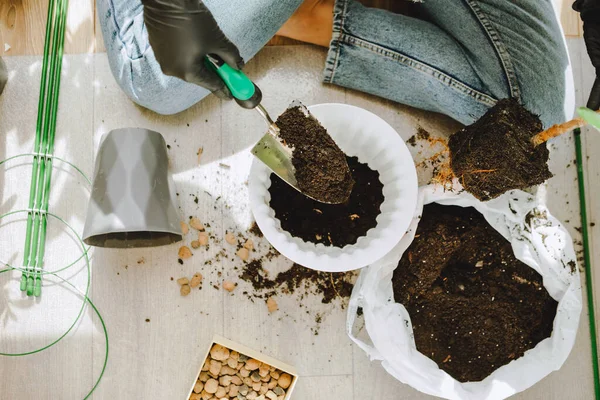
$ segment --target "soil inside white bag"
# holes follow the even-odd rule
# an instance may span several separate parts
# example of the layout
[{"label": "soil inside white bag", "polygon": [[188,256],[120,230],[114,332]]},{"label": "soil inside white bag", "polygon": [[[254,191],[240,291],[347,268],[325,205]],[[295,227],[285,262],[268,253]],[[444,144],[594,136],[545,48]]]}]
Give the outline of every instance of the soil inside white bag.
[{"label": "soil inside white bag", "polygon": [[481,381],[496,369],[521,356],[551,334],[557,303],[544,288],[541,275],[516,258],[510,243],[488,224],[479,212],[470,207],[444,206],[435,203],[425,206],[414,240],[401,259],[392,279],[395,300],[406,307],[411,317],[417,349],[430,358],[442,369],[461,382]]},{"label": "soil inside white bag", "polygon": [[[398,245],[385,257],[362,271],[355,285],[348,308],[347,332],[351,339],[374,360],[381,360],[383,368],[395,378],[426,394],[454,400],[501,400],[527,389],[563,365],[573,347],[577,333],[582,305],[581,286],[572,239],[568,232],[534,196],[518,190],[484,203],[478,201],[467,193],[450,191],[439,185],[420,187],[418,204],[411,225]],[[405,307],[394,301],[392,278],[400,259],[415,239],[424,205],[433,203],[448,206],[474,207],[497,232],[509,242],[516,258],[541,275],[544,288],[558,304],[551,335],[526,352],[520,357],[496,369],[482,381],[461,383],[439,367],[437,363],[416,349],[412,319]],[[363,309],[365,328],[363,335],[356,320],[358,307]]]}]

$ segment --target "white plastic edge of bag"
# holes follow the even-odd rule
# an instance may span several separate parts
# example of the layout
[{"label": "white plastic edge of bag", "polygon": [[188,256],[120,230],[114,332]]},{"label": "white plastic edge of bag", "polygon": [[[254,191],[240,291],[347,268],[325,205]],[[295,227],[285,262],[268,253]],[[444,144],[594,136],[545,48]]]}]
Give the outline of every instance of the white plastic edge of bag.
[{"label": "white plastic edge of bag", "polygon": [[[386,257],[362,270],[354,288],[348,309],[347,332],[351,339],[369,355],[372,360],[381,360],[384,368],[398,380],[424,393],[449,399],[489,400],[504,399],[530,387],[552,372],[560,368],[568,356],[574,344],[582,308],[581,284],[572,240],[568,232],[548,211],[545,206],[537,205],[531,195],[521,191],[513,191],[486,203],[482,203],[466,192],[459,194],[448,192],[438,185],[420,187],[418,207],[410,228],[397,246]],[[516,257],[541,274],[545,288],[558,303],[557,313],[553,323],[553,331],[551,335],[521,357],[499,368],[481,382],[460,383],[438,367],[436,363],[416,350],[410,318],[404,306],[393,301],[392,276],[400,258],[413,240],[424,205],[433,202],[441,204],[476,208],[495,229],[511,242]],[[372,343],[367,343],[355,336],[353,330],[358,306],[363,309],[366,331]],[[535,208],[536,216],[526,217]],[[575,266],[575,272],[571,272],[571,266]]]}]

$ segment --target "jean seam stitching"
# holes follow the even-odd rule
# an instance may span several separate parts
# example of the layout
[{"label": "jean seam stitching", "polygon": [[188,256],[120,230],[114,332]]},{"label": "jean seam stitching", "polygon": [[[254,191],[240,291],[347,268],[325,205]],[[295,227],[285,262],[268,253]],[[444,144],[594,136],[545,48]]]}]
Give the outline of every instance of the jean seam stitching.
[{"label": "jean seam stitching", "polygon": [[340,41],[349,45],[355,45],[403,64],[421,73],[426,73],[442,83],[456,90],[473,98],[484,105],[492,106],[496,104],[497,100],[493,97],[477,90],[436,68],[397,51],[393,51],[383,47],[353,36],[344,34],[340,37]]},{"label": "jean seam stitching", "polygon": [[[146,53],[150,47],[150,43],[146,43],[146,48],[142,51],[138,57],[132,57],[127,50],[127,46],[121,36],[121,28],[117,20],[115,15],[115,11],[114,0],[106,0],[109,2],[109,6],[111,10],[111,17],[113,21],[116,28],[117,36],[120,42],[124,49],[126,49],[125,54],[131,62],[137,60],[144,58]],[[138,13],[136,16],[140,14]]]},{"label": "jean seam stitching", "polygon": [[511,95],[513,97],[521,100],[521,92],[517,78],[510,55],[507,50],[499,34],[485,14],[477,4],[472,0],[464,0],[467,5],[471,10],[488,36],[501,62]]},{"label": "jean seam stitching", "polygon": [[333,83],[334,79],[339,63],[339,59],[341,50],[341,46],[340,39],[343,35],[343,29],[346,17],[348,1],[346,0],[337,0],[344,3],[342,9],[341,7],[339,25],[338,27],[334,22],[334,39],[331,41],[335,43],[336,49],[334,58],[332,62],[331,71],[327,82]]}]

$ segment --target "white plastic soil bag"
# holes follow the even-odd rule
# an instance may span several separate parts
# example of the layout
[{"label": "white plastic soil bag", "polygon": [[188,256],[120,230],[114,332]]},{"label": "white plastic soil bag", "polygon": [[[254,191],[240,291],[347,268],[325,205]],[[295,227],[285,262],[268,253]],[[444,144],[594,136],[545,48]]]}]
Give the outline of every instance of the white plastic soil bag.
[{"label": "white plastic soil bag", "polygon": [[[420,189],[418,206],[412,223],[407,233],[395,249],[380,261],[363,269],[354,288],[348,310],[347,331],[352,340],[365,350],[372,360],[381,360],[384,368],[397,379],[424,393],[450,399],[465,399],[480,400],[503,399],[530,387],[553,371],[561,367],[573,347],[578,327],[582,304],[580,280],[571,237],[561,224],[542,206],[536,205],[532,196],[522,191],[513,191],[486,203],[480,202],[465,192],[460,194],[444,191],[441,186],[427,186]],[[551,336],[542,341],[519,358],[499,368],[481,382],[461,383],[439,368],[436,363],[416,350],[409,314],[404,307],[393,300],[392,276],[402,254],[409,246],[413,240],[424,204],[436,202],[442,205],[472,206],[484,215],[485,219],[511,243],[516,257],[542,275],[545,288],[558,303]],[[366,331],[372,343],[367,343],[356,337],[353,329],[358,307],[363,309]]]}]

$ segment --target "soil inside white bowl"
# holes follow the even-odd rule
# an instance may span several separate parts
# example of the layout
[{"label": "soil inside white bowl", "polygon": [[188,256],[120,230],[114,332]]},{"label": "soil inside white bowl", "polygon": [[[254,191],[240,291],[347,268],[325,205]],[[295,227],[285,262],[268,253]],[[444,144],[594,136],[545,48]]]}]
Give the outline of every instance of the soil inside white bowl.
[{"label": "soil inside white bowl", "polygon": [[360,237],[365,236],[369,230],[377,225],[376,217],[380,214],[380,207],[384,200],[383,185],[379,178],[379,172],[371,169],[368,165],[360,163],[357,157],[346,157],[355,184],[348,200],[342,204],[324,204],[311,199],[298,192],[274,174],[271,175],[271,184],[269,191],[271,196],[270,205],[275,213],[275,217],[281,221],[281,227],[291,235],[313,243],[320,243],[326,246],[334,246],[342,248],[347,245],[355,244]]}]

